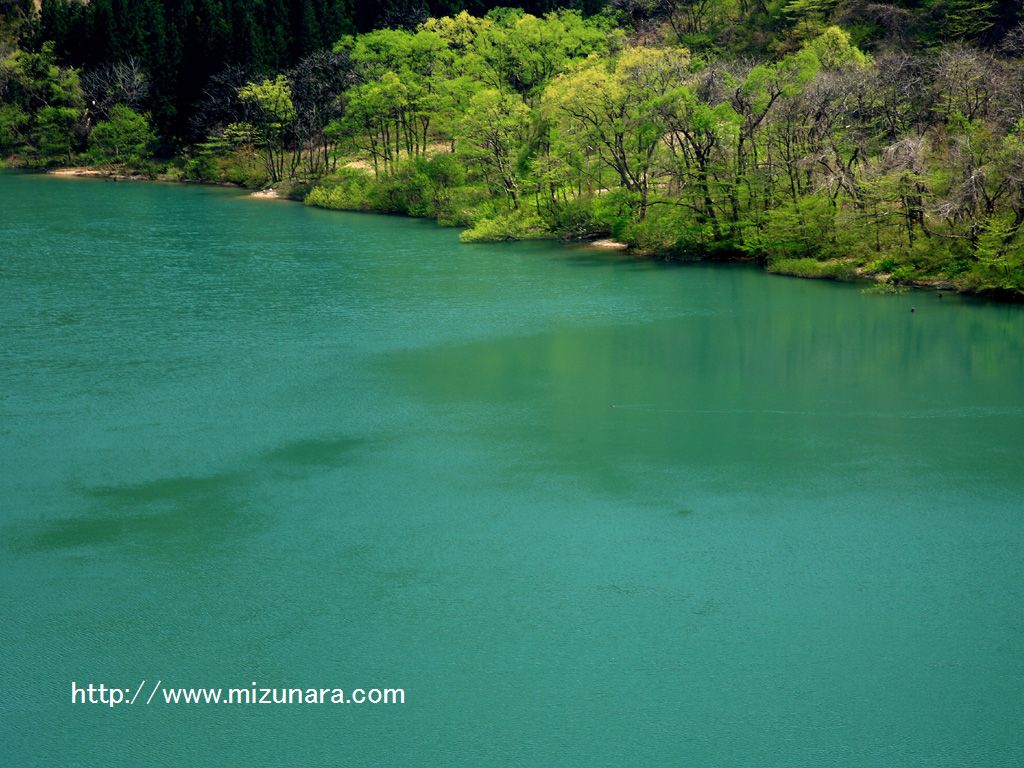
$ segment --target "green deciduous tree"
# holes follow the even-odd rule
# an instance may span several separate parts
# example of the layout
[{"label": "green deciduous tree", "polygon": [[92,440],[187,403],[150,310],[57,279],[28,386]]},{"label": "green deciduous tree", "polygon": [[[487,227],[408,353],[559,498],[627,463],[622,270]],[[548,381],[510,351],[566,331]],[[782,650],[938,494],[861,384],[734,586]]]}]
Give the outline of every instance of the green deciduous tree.
[{"label": "green deciduous tree", "polygon": [[0,79],[4,84],[6,107],[3,132],[6,137],[0,140],[13,148],[21,142],[35,162],[46,164],[71,163],[86,133],[84,103],[78,71],[74,69],[58,66],[52,45],[46,44],[37,53],[14,49],[0,61]]},{"label": "green deciduous tree", "polygon": [[96,124],[90,136],[90,145],[99,159],[117,164],[140,165],[148,156],[148,149],[154,140],[154,135],[147,115],[139,113],[124,104],[116,104],[109,111],[109,118]]},{"label": "green deciduous tree", "polygon": [[29,115],[17,105],[11,104],[2,104],[0,108],[0,156],[4,156],[17,150],[22,147],[27,139],[26,130],[29,123]]},{"label": "green deciduous tree", "polygon": [[655,154],[660,148],[681,94],[680,87],[690,76],[688,51],[680,49],[638,48],[627,49],[612,64],[594,57],[572,72],[555,78],[544,96],[545,110],[557,126],[564,140],[573,142],[584,151],[593,151],[604,164],[616,174],[622,187],[637,197],[637,214],[641,220],[645,217],[656,174]]},{"label": "green deciduous tree", "polygon": [[472,100],[467,111],[458,128],[460,154],[481,169],[484,176],[494,188],[499,189],[506,195],[513,208],[519,209],[521,191],[520,154],[525,143],[530,111],[517,94],[503,94],[494,88],[479,92]]},{"label": "green deciduous tree", "polygon": [[288,154],[286,144],[296,113],[292,98],[291,87],[285,75],[278,75],[274,80],[266,79],[259,82],[252,82],[240,89],[238,93],[240,101],[249,108],[249,121],[255,128],[258,141],[264,149],[267,173],[272,182],[279,182],[287,176],[286,158]]}]

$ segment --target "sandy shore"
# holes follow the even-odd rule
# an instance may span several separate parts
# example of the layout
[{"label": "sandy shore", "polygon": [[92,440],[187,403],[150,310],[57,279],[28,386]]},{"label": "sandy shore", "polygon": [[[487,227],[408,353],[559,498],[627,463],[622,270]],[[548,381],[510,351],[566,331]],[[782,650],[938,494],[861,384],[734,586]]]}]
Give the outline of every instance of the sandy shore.
[{"label": "sandy shore", "polygon": [[107,175],[103,172],[93,168],[77,167],[71,167],[67,168],[58,168],[47,171],[50,175],[67,176],[100,176]]},{"label": "sandy shore", "polygon": [[628,246],[624,243],[611,239],[601,239],[590,242],[589,246],[609,250],[627,250]]},{"label": "sandy shore", "polygon": [[51,175],[77,177],[89,177],[104,178],[118,180],[147,180],[151,177],[142,174],[134,173],[129,173],[113,170],[106,170],[89,167],[63,167],[50,169],[45,172]]}]

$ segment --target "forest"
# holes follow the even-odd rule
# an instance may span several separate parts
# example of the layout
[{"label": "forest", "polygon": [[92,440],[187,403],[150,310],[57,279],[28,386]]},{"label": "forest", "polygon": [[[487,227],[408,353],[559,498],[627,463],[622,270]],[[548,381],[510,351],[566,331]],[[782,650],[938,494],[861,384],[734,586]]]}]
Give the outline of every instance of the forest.
[{"label": "forest", "polygon": [[748,259],[784,274],[839,279],[872,278],[886,291],[917,283],[1019,299],[1024,295],[1024,20],[1016,0],[622,0],[572,3],[386,2],[243,0],[45,0],[41,3],[0,1],[0,158],[17,167],[89,166],[114,172],[263,188],[325,208],[407,214],[462,228],[464,242],[528,238],[617,239],[639,253],[674,259]]}]

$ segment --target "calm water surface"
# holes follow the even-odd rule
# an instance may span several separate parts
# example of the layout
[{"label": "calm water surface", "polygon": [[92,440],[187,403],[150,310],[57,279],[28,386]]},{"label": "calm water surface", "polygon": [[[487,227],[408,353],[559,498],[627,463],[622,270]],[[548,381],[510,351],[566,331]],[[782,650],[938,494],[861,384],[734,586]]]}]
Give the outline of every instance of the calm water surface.
[{"label": "calm water surface", "polygon": [[[456,232],[402,219],[332,213],[210,189],[7,175],[0,176],[0,758],[8,766],[266,765],[427,766],[1021,766],[1024,759],[1024,309],[919,293],[881,298],[853,286],[770,277],[746,267],[668,266],[552,244],[462,246]],[[405,707],[71,706],[70,680],[136,687],[142,679],[178,686],[404,687]]]}]

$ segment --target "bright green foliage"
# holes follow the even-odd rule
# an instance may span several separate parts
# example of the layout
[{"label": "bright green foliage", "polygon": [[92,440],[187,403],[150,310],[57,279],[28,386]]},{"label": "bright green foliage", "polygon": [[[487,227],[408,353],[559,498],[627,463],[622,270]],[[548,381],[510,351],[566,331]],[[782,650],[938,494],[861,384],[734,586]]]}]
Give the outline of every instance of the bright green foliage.
[{"label": "bright green foliage", "polygon": [[549,237],[549,233],[543,221],[532,212],[520,210],[516,210],[482,219],[460,235],[460,240],[465,243],[494,242],[510,240],[525,240]]},{"label": "bright green foliage", "polygon": [[295,117],[295,110],[292,102],[290,85],[285,75],[279,75],[272,81],[266,79],[258,83],[251,83],[239,90],[239,97],[243,104],[251,105],[257,117],[255,122],[265,133],[276,136],[284,135],[289,122]]},{"label": "bright green foliage", "polygon": [[366,142],[360,146],[372,157],[376,173],[391,171],[405,148],[412,154],[414,144],[417,151],[425,147],[426,138],[418,123],[414,122],[419,105],[415,104],[415,94],[410,94],[410,89],[395,72],[388,70],[377,80],[366,83],[350,93],[348,115],[348,129],[357,135],[363,134]]},{"label": "bright green foliage", "polygon": [[768,262],[768,270],[777,274],[816,279],[825,279],[848,280],[855,276],[854,267],[847,261],[838,259],[828,260],[822,260],[815,258],[807,257],[803,258],[779,258]]},{"label": "bright green foliage", "polygon": [[347,115],[342,128],[354,137],[358,148],[370,156],[376,174],[389,173],[403,157],[426,156],[432,128],[450,128],[457,109],[468,101],[471,89],[455,68],[455,55],[442,35],[426,27],[417,31],[381,30],[354,38],[343,39],[335,49],[349,55],[361,82],[349,92]]},{"label": "bright green foliage", "polygon": [[721,156],[723,148],[737,143],[743,120],[728,103],[722,103],[712,106],[699,100],[692,88],[679,91],[677,102],[669,123],[668,144],[671,154],[671,176],[681,198],[696,215],[695,225],[702,231],[698,237],[692,237],[690,242],[695,245],[722,242],[725,236],[720,220],[719,206],[716,202],[716,176],[728,173],[728,168]]},{"label": "bright green foliage", "polygon": [[556,78],[546,90],[542,109],[555,126],[564,142],[573,144],[580,155],[594,154],[601,163],[613,172],[624,189],[636,196],[637,215],[643,220],[651,196],[656,156],[683,93],[680,85],[689,78],[689,56],[685,50],[670,49],[630,48],[611,63],[593,57],[574,71]]},{"label": "bright green foliage", "polygon": [[191,180],[235,184],[249,188],[262,188],[268,184],[269,180],[262,154],[250,144],[237,145],[220,135],[196,146],[193,154],[184,161],[182,172],[183,177]]},{"label": "bright green foliage", "polygon": [[148,155],[148,148],[155,139],[147,116],[134,111],[127,106],[118,104],[113,107],[108,120],[99,122],[94,128],[90,136],[90,144],[99,159],[103,161],[137,166],[143,162]]},{"label": "bright green foliage", "polygon": [[977,37],[991,28],[995,21],[997,0],[936,0],[933,7],[933,12],[938,20],[938,29],[941,36],[949,40],[959,40]]},{"label": "bright green foliage", "polygon": [[15,152],[26,140],[25,130],[29,123],[29,115],[17,105],[11,104],[2,104],[0,108],[0,156]]},{"label": "bright green foliage", "polygon": [[605,53],[613,42],[606,27],[586,21],[576,12],[564,11],[549,14],[541,18],[528,14],[513,13],[506,15],[497,23],[490,20],[483,26],[475,47],[483,66],[482,76],[489,85],[500,90],[509,87],[526,96],[537,95],[539,89],[572,61],[581,59],[593,53]]},{"label": "bright green foliage", "polygon": [[783,7],[783,12],[787,15],[793,17],[811,17],[823,19],[827,17],[836,4],[836,0],[791,0]]},{"label": "bright green foliage", "polygon": [[805,50],[812,52],[822,68],[826,70],[836,70],[846,68],[864,69],[869,62],[869,58],[862,52],[851,44],[850,37],[847,32],[836,26],[831,26],[805,45]]},{"label": "bright green foliage", "polygon": [[77,144],[75,129],[79,125],[81,117],[80,110],[69,107],[46,106],[39,110],[36,117],[34,135],[34,142],[44,162],[72,162],[72,156]]},{"label": "bright green foliage", "polygon": [[464,118],[460,121],[457,132],[460,153],[469,163],[478,167],[491,188],[507,196],[513,208],[518,208],[520,203],[520,185],[519,157],[524,144],[529,117],[529,109],[518,95],[503,94],[496,90],[489,89],[480,92],[472,99]]},{"label": "bright green foliage", "polygon": [[976,252],[976,263],[966,279],[969,285],[978,290],[1010,293],[1024,298],[1024,240],[1021,236],[1021,223],[1011,213],[992,217],[983,224]]},{"label": "bright green foliage", "polygon": [[474,16],[464,10],[455,15],[428,19],[423,25],[423,29],[437,35],[455,52],[462,53],[474,47],[482,32],[493,24],[491,20]]},{"label": "bright green foliage", "polygon": [[368,187],[373,183],[373,179],[363,171],[351,168],[342,168],[310,192],[306,199],[307,204],[319,207],[337,210],[369,211],[375,208],[367,191]]},{"label": "bright green foliage", "polygon": [[46,45],[37,53],[15,49],[0,60],[0,81],[5,93],[5,103],[0,106],[0,144],[5,152],[25,152],[33,163],[44,165],[71,162],[74,152],[80,147],[83,134],[84,106],[78,71],[57,65],[52,45]]},{"label": "bright green foliage", "polygon": [[836,209],[828,197],[817,193],[800,197],[797,201],[784,203],[767,213],[760,228],[749,240],[748,247],[765,254],[771,261],[793,258],[810,258],[828,254],[836,239]]},{"label": "bright green foliage", "polygon": [[285,179],[287,154],[285,144],[291,122],[296,117],[296,111],[292,101],[290,84],[284,75],[279,75],[273,80],[266,79],[260,82],[252,82],[240,89],[238,95],[241,102],[250,108],[250,117],[249,124],[253,126],[255,136],[265,151],[267,173],[273,183]]},{"label": "bright green foliage", "polygon": [[386,175],[372,174],[360,168],[344,167],[324,179],[322,183],[312,189],[305,200],[307,204],[338,210],[377,211],[435,218],[444,225],[464,225],[469,222],[462,209],[468,204],[468,196],[462,190],[465,174],[462,165],[451,155],[443,154],[432,158],[413,158],[400,162],[393,173]]}]

